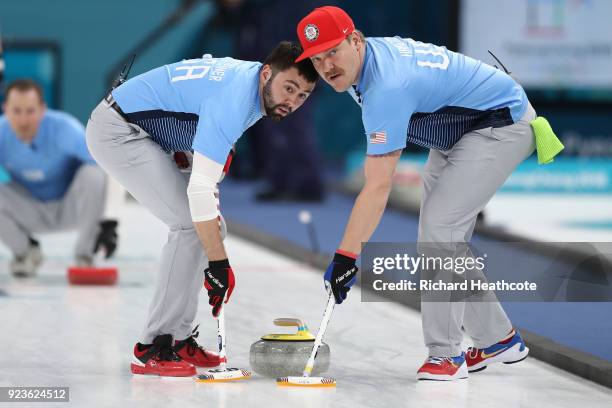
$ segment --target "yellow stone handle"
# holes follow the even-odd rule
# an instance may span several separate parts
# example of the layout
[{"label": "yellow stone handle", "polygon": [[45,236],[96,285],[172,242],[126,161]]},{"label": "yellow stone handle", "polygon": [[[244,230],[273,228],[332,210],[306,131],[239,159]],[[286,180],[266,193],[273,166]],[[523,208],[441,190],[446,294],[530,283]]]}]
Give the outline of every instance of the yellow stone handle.
[{"label": "yellow stone handle", "polygon": [[274,325],[278,326],[291,327],[297,327],[297,332],[289,334],[287,333],[267,334],[261,338],[264,340],[297,341],[307,341],[314,340],[315,337],[308,331],[308,327],[306,325],[301,319],[297,318],[278,318],[273,321]]},{"label": "yellow stone handle", "polygon": [[295,318],[278,318],[273,321],[274,325],[279,326],[295,326],[299,328],[304,327],[304,325],[301,319]]}]

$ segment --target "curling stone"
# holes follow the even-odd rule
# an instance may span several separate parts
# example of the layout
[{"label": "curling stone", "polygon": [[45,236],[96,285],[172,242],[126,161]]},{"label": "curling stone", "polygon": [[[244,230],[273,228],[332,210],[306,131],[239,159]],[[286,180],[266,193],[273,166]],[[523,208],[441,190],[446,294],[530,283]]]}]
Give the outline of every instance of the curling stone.
[{"label": "curling stone", "polygon": [[116,267],[90,267],[75,266],[68,268],[67,277],[70,284],[75,285],[113,285],[117,282],[118,272]]},{"label": "curling stone", "polygon": [[[309,331],[307,327],[300,319],[292,318],[279,318],[274,320],[275,326],[296,326],[298,329],[296,333],[288,334],[269,334],[264,336],[258,341],[252,344],[250,350],[250,365],[255,372],[261,375],[271,377],[301,376],[312,350],[315,338]],[[312,375],[317,375],[328,370],[330,363],[330,348],[326,343],[322,343],[318,350]]]}]

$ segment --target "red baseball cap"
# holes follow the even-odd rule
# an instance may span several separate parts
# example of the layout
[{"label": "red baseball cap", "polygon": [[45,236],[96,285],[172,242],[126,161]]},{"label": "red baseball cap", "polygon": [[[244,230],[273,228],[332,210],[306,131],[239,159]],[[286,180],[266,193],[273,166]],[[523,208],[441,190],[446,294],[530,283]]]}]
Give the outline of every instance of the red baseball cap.
[{"label": "red baseball cap", "polygon": [[334,47],[339,44],[350,34],[355,30],[354,23],[348,14],[343,10],[334,6],[324,6],[314,10],[301,20],[297,27],[297,34],[304,51],[294,62],[298,62],[304,59]]}]

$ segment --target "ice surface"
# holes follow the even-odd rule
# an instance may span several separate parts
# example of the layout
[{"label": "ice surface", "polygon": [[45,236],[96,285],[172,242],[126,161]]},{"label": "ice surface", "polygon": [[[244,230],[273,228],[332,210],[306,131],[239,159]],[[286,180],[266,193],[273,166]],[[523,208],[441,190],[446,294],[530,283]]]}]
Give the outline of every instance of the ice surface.
[{"label": "ice surface", "polygon": [[[120,270],[119,283],[116,287],[71,287],[66,284],[65,270],[71,259],[73,235],[69,233],[44,236],[41,242],[47,259],[36,279],[18,281],[7,275],[8,254],[4,248],[0,254],[0,306],[0,386],[70,386],[70,404],[42,404],[46,407],[208,407],[403,407],[519,407],[530,406],[559,408],[580,406],[592,408],[612,406],[612,391],[532,359],[513,365],[494,366],[463,381],[450,383],[416,382],[415,373],[426,357],[419,313],[392,303],[361,303],[359,289],[353,289],[346,303],[336,308],[325,338],[332,351],[331,366],[327,373],[339,381],[336,389],[279,388],[272,379],[255,375],[252,379],[235,383],[212,384],[198,383],[190,379],[169,379],[133,376],[128,369],[132,348],[141,330],[153,287],[157,257],[165,236],[165,229],[139,206],[130,203],[121,212],[121,246],[116,263]],[[302,319],[316,333],[326,300],[321,273],[313,269],[231,236],[226,242],[238,284],[226,311],[228,356],[231,367],[249,368],[249,346],[264,334],[278,330],[271,323],[277,317],[294,316]],[[199,340],[211,349],[216,345],[216,325],[210,314],[208,303],[201,300],[197,323],[201,323]],[[11,403],[11,407],[34,405]]]}]

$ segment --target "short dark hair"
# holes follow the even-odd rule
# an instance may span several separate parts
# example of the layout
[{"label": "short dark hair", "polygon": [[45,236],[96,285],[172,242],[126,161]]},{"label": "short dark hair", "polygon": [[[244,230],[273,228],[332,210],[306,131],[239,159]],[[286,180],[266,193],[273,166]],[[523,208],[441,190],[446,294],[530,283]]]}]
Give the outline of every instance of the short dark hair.
[{"label": "short dark hair", "polygon": [[40,102],[44,104],[44,94],[41,86],[36,82],[30,79],[18,79],[11,82],[6,86],[4,94],[4,100],[7,101],[10,93],[13,89],[21,92],[25,92],[31,90],[31,89],[35,90],[39,97]]},{"label": "short dark hair", "polygon": [[280,71],[284,71],[292,67],[297,69],[299,74],[309,82],[313,83],[317,81],[319,77],[312,63],[308,58],[296,63],[295,60],[304,52],[300,44],[288,41],[283,41],[278,44],[266,58],[263,65],[270,65],[274,74]]}]

